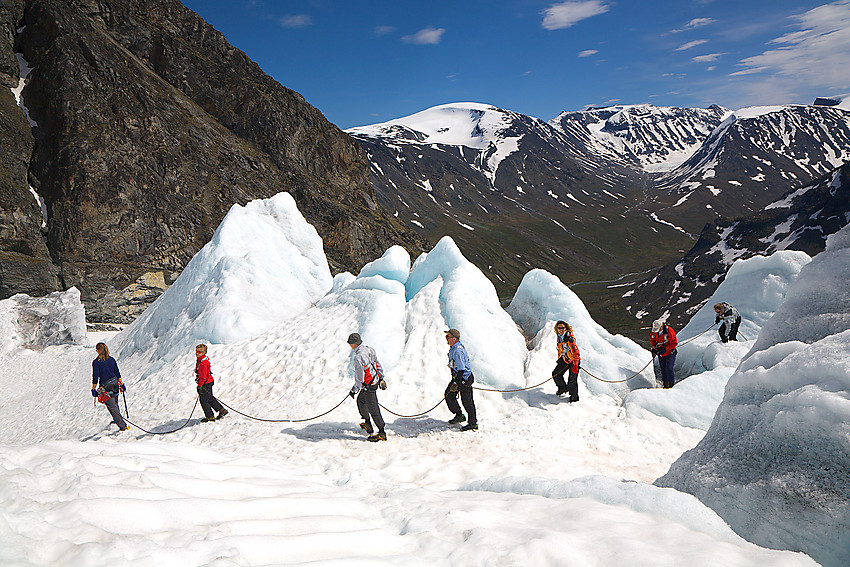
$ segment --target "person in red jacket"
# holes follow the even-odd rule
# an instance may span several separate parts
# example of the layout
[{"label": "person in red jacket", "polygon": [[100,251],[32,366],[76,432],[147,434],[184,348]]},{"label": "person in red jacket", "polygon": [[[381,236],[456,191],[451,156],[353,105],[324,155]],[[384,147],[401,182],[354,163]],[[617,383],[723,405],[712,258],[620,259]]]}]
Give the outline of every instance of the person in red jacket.
[{"label": "person in red jacket", "polygon": [[664,388],[672,388],[675,382],[674,373],[674,365],[677,353],[677,338],[674,330],[660,319],[653,322],[650,337],[651,352],[654,356],[658,356],[663,385]]},{"label": "person in red jacket", "polygon": [[[211,422],[224,417],[228,412],[213,395],[213,387],[214,381],[209,360],[207,356],[207,346],[204,344],[198,344],[195,349],[196,359],[195,373],[198,393],[201,406],[205,415],[200,422]],[[214,411],[219,412],[218,417],[214,417]]]}]

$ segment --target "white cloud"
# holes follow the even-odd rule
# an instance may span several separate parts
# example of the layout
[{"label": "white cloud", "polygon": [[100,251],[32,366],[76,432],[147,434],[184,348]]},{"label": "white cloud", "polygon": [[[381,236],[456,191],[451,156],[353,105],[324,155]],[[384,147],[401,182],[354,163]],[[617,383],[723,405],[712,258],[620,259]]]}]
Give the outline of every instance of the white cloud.
[{"label": "white cloud", "polygon": [[286,15],[278,19],[278,23],[282,26],[288,28],[301,28],[310,26],[312,23],[312,19],[310,15],[304,14],[297,15]]},{"label": "white cloud", "polygon": [[738,76],[760,73],[783,79],[789,92],[798,89],[803,91],[813,88],[847,89],[850,85],[850,0],[843,0],[817,7],[793,18],[799,30],[788,33],[769,42],[777,47],[761,54],[743,59],[738,65],[743,68],[731,75]]},{"label": "white cloud", "polygon": [[542,26],[548,30],[555,30],[570,27],[576,23],[584,19],[607,12],[610,6],[598,0],[586,0],[584,1],[568,1],[552,5],[541,12],[544,16]]},{"label": "white cloud", "polygon": [[407,43],[422,45],[429,44],[439,44],[446,30],[443,28],[434,28],[429,26],[411,35],[403,36],[402,40]]},{"label": "white cloud", "polygon": [[690,42],[686,43],[675,49],[675,51],[680,51],[689,49],[703,44],[707,43],[707,40],[695,40]]},{"label": "white cloud", "polygon": [[374,34],[381,36],[389,34],[395,31],[397,29],[392,26],[383,25],[379,25],[374,27]]},{"label": "white cloud", "polygon": [[598,53],[598,50],[594,50],[590,49],[589,50],[585,50],[580,52],[577,56],[581,58],[590,56]]},{"label": "white cloud", "polygon": [[705,26],[716,22],[717,20],[710,18],[695,18],[690,21],[681,29],[675,29],[670,31],[673,33],[678,33],[689,30]]},{"label": "white cloud", "polygon": [[725,53],[714,53],[693,57],[691,61],[698,62],[712,62],[718,60]]}]

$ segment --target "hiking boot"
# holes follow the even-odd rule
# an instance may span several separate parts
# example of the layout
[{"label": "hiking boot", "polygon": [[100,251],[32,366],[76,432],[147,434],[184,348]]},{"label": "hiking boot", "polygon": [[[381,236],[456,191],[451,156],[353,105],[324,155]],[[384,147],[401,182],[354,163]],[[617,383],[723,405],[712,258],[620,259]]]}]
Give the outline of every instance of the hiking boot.
[{"label": "hiking boot", "polygon": [[385,432],[381,431],[380,431],[376,434],[371,435],[366,439],[371,442],[386,441],[387,439]]},{"label": "hiking boot", "polygon": [[205,417],[201,419],[200,422],[204,423],[209,422],[213,422],[215,421],[215,417]]},{"label": "hiking boot", "polygon": [[219,420],[220,420],[229,413],[227,409],[222,409],[219,413],[216,419]]},{"label": "hiking boot", "polygon": [[373,428],[371,424],[372,423],[364,422],[360,424],[360,428],[366,431],[366,433],[371,435],[373,432]]},{"label": "hiking boot", "polygon": [[456,424],[461,423],[466,420],[465,414],[459,413],[447,422],[450,424]]},{"label": "hiking boot", "polygon": [[478,429],[478,425],[476,424],[467,424],[461,428],[461,431],[477,431]]}]

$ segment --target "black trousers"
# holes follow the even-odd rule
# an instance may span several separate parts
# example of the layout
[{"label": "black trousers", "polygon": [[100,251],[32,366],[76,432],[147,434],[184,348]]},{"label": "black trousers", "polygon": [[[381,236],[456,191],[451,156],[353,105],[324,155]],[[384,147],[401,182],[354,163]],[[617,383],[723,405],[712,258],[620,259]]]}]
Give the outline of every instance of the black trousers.
[{"label": "black trousers", "polygon": [[[571,401],[579,401],[578,390],[578,372],[572,372],[571,368],[572,364],[568,363],[559,357],[555,367],[552,372],[552,376],[557,387],[556,395],[560,395],[568,392]],[[570,369],[567,381],[565,383],[564,376]]]},{"label": "black trousers", "polygon": [[356,399],[358,410],[361,416],[368,425],[373,420],[379,431],[384,431],[385,423],[382,417],[377,397],[377,390],[367,387],[360,390]]},{"label": "black trousers", "polygon": [[741,322],[741,318],[739,316],[734,322],[729,325],[729,331],[727,335],[727,324],[725,320],[719,328],[719,332],[722,342],[726,342],[730,340],[737,341],[737,333]]},{"label": "black trousers", "polygon": [[444,395],[448,409],[457,415],[462,413],[461,408],[457,400],[459,394],[464,408],[467,412],[468,424],[473,425],[477,425],[477,415],[473,397],[473,390],[472,385],[474,381],[474,377],[471,373],[469,380],[465,383],[459,383],[457,391],[452,392],[451,387],[454,380],[450,382],[445,391]]},{"label": "black trousers", "polygon": [[206,417],[211,418],[215,417],[213,411],[220,412],[224,409],[220,402],[213,396],[213,383],[207,383],[202,386],[197,388],[201,406]]}]

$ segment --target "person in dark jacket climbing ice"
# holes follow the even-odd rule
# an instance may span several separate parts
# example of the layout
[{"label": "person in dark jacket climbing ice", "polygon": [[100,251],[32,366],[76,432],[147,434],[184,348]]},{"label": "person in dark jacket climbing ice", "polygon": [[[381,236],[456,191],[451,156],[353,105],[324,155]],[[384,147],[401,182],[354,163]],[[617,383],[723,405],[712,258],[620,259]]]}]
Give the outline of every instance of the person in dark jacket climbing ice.
[{"label": "person in dark jacket climbing ice", "polygon": [[737,334],[742,319],[740,314],[736,308],[729,303],[721,302],[714,305],[714,310],[716,314],[715,324],[723,322],[718,331],[722,342],[725,343],[731,340],[737,341]]}]

